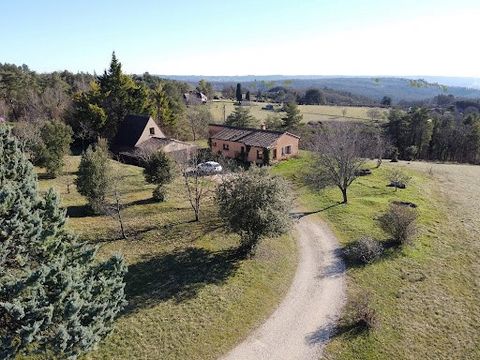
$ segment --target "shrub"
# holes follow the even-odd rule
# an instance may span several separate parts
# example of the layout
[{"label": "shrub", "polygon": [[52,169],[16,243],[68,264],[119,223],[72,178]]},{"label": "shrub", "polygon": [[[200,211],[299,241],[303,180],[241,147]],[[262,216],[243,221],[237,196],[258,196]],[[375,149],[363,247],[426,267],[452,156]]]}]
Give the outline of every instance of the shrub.
[{"label": "shrub", "polygon": [[407,206],[395,204],[391,204],[389,209],[387,212],[380,216],[378,220],[382,229],[391,236],[394,241],[402,245],[407,244],[413,239],[417,231],[416,221],[418,217],[418,212],[414,208]]},{"label": "shrub", "polygon": [[240,235],[242,244],[242,250],[248,255],[253,255],[257,244],[262,237],[279,235],[289,231],[291,224],[289,213],[292,203],[292,199],[286,183],[282,178],[269,175],[266,169],[253,168],[240,176],[225,178],[222,183],[218,186],[216,199],[219,206],[219,212],[228,229]]},{"label": "shrub", "polygon": [[154,191],[152,195],[153,199],[160,201],[164,201],[165,197],[165,191],[163,187],[172,180],[172,167],[170,159],[162,151],[158,151],[153,153],[145,160],[144,165],[144,172],[145,180],[149,183],[156,184],[157,186]]},{"label": "shrub", "polygon": [[403,189],[408,185],[411,180],[411,177],[406,174],[402,171],[400,169],[394,168],[389,172],[388,177],[390,184],[387,186],[394,187],[396,192],[398,188]]},{"label": "shrub", "polygon": [[154,190],[152,196],[153,199],[158,202],[162,202],[166,200],[166,193],[165,189],[162,185],[158,185]]},{"label": "shrub", "polygon": [[376,240],[370,237],[366,236],[362,237],[349,246],[344,249],[344,255],[349,262],[356,263],[361,263],[366,264],[371,263],[378,259],[381,255],[383,251],[383,246]]},{"label": "shrub", "polygon": [[371,294],[367,292],[358,292],[349,298],[346,305],[342,316],[339,323],[341,327],[352,328],[356,328],[364,330],[371,330],[378,327],[378,320],[376,310],[371,305]]}]

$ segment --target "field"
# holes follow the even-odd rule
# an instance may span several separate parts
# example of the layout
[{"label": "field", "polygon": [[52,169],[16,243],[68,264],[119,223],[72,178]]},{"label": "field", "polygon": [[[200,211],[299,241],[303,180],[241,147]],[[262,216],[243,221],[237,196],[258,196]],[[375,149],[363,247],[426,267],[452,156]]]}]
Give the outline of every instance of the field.
[{"label": "field", "polygon": [[[347,107],[324,105],[299,105],[299,109],[303,115],[303,122],[316,121],[346,120],[355,121],[361,120],[359,121],[371,120],[367,113],[370,108],[366,107]],[[224,122],[224,108],[226,117],[234,110],[234,102],[230,101],[214,101],[208,104],[209,105],[214,122]],[[269,115],[277,114],[281,116],[285,113],[274,112],[281,109],[280,105],[275,105],[274,107],[275,111],[265,110],[261,108],[269,103],[258,103],[252,102],[252,105],[249,106],[251,114],[256,118],[262,121]],[[386,111],[383,109],[378,109],[383,113]],[[344,116],[342,111],[346,111]]]},{"label": "field", "polygon": [[100,256],[118,252],[123,254],[129,265],[126,290],[128,306],[117,322],[115,330],[95,351],[87,355],[84,359],[214,359],[226,352],[247,335],[254,327],[271,313],[288,289],[296,266],[296,245],[291,235],[262,241],[255,259],[241,260],[235,251],[239,241],[235,236],[225,233],[221,226],[211,195],[203,207],[200,222],[193,222],[193,213],[184,195],[184,189],[179,178],[169,186],[167,202],[155,203],[150,200],[153,187],[144,183],[143,176],[140,168],[112,162],[117,172],[124,175],[121,192],[125,206],[124,213],[129,240],[121,240],[116,223],[110,217],[89,215],[85,201],[76,191],[73,182],[80,158],[72,156],[68,160],[64,175],[54,180],[46,180],[40,171],[40,186],[43,191],[52,186],[62,195],[62,204],[68,209],[69,219],[66,225],[86,241],[100,245]]},{"label": "field", "polygon": [[[379,228],[375,219],[394,200],[411,201],[417,204],[420,217],[420,234],[413,244],[403,249],[391,248],[381,260],[363,267],[350,267],[347,271],[349,296],[353,297],[359,291],[369,291],[372,295],[372,306],[377,312],[379,327],[373,331],[359,332],[341,328],[328,346],[326,357],[330,359],[469,359],[480,358],[480,284],[478,280],[480,248],[479,238],[480,228],[480,168],[472,166],[413,163],[385,164],[379,169],[374,170],[372,175],[360,178],[350,187],[349,205],[339,205],[340,191],[332,188],[316,192],[305,186],[302,175],[309,164],[310,156],[303,154],[301,158],[280,164],[273,170],[292,180],[299,193],[299,200],[309,211],[318,211],[321,217],[329,223],[344,246],[362,235],[370,235],[382,241],[387,241],[387,237]],[[402,166],[414,179],[407,189],[395,192],[386,186],[388,170],[396,166]]]}]

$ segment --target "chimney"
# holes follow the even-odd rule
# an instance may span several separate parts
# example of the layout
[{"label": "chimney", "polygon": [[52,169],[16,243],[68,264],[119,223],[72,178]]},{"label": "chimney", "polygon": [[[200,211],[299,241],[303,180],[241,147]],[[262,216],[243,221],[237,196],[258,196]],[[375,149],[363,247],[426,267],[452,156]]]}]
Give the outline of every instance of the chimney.
[{"label": "chimney", "polygon": [[266,126],[263,122],[261,125],[261,130],[266,130]]}]

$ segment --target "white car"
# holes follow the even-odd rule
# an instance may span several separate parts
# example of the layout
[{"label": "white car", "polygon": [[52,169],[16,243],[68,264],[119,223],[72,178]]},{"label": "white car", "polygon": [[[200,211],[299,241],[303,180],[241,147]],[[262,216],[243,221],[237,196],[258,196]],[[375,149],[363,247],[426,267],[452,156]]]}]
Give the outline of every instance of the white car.
[{"label": "white car", "polygon": [[197,171],[201,174],[209,174],[207,175],[221,173],[223,170],[222,166],[218,163],[213,161],[206,161],[208,162],[201,163],[197,165]]}]

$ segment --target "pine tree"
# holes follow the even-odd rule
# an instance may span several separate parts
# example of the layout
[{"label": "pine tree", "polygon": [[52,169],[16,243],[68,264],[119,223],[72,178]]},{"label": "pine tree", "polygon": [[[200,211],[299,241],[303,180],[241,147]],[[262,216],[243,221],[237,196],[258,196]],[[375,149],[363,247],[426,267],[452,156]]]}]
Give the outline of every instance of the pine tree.
[{"label": "pine tree", "polygon": [[283,127],[288,130],[289,130],[298,126],[302,120],[303,116],[300,112],[296,103],[292,102],[293,103],[287,103],[284,107],[286,112],[286,116],[282,119],[283,123]]},{"label": "pine tree", "polygon": [[249,109],[241,106],[236,106],[234,111],[228,116],[225,122],[226,125],[241,127],[253,127],[258,125],[258,120],[251,115]]},{"label": "pine tree", "polygon": [[0,126],[0,355],[0,359],[14,359],[18,354],[36,352],[63,358],[74,358],[89,350],[111,331],[116,316],[124,305],[124,278],[126,267],[121,257],[115,256],[103,262],[98,262],[95,258],[96,249],[82,244],[71,234],[64,229],[65,211],[60,208],[58,195],[50,189],[43,197],[38,194],[36,177],[31,164],[21,150],[17,141],[6,126]]}]

